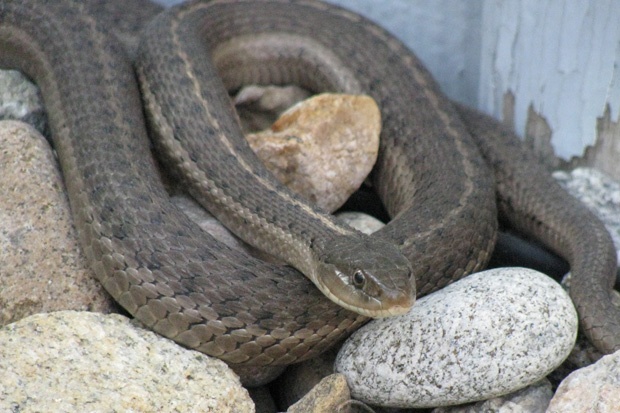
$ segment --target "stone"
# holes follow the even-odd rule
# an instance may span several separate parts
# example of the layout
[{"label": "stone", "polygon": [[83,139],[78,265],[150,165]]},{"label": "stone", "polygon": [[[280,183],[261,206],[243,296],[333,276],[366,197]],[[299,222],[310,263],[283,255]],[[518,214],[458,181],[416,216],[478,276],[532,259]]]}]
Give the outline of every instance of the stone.
[{"label": "stone", "polygon": [[355,228],[360,231],[366,234],[372,234],[386,225],[383,222],[372,216],[364,213],[358,212],[342,212],[335,215],[343,221],[348,225]]},{"label": "stone", "polygon": [[435,409],[431,413],[485,413],[489,412],[500,413],[545,413],[553,394],[551,383],[546,378],[536,383],[523,389],[507,395],[463,406],[443,407]]},{"label": "stone", "polygon": [[240,117],[242,128],[246,134],[263,130],[270,128],[277,118],[290,107],[310,97],[311,93],[304,89],[294,85],[284,86],[268,86],[250,85],[244,87],[234,96],[233,100],[236,110]]},{"label": "stone", "polygon": [[0,199],[2,203],[0,210],[0,309],[0,324],[4,325],[32,314],[66,309],[111,312],[116,308],[115,304],[95,279],[77,245],[77,238],[63,184],[53,153],[44,138],[31,127],[21,122],[4,120],[0,125]]},{"label": "stone", "polygon": [[620,409],[620,351],[603,357],[593,365],[574,371],[565,379],[561,382],[548,408],[547,413],[562,413],[566,412],[577,413],[588,413],[595,412],[599,413],[616,412]]},{"label": "stone", "polygon": [[350,398],[350,394],[345,377],[340,374],[332,374],[320,381],[309,393],[296,403],[291,406],[287,409],[287,413],[319,413],[332,412],[337,413],[342,411],[348,405]]},{"label": "stone", "polygon": [[6,120],[10,119],[15,120],[19,120],[34,126],[40,132],[46,135],[48,134],[47,118],[40,94],[37,87],[18,71],[10,70],[0,70],[0,119]]},{"label": "stone", "polygon": [[258,386],[260,387],[247,388],[249,394],[255,406],[256,413],[277,413],[278,410],[269,390],[268,386]]},{"label": "stone", "polygon": [[283,408],[287,408],[301,399],[307,394],[322,380],[326,377],[334,373],[333,367],[337,352],[337,348],[333,348],[322,354],[309,360],[289,366],[281,376],[274,382],[272,387],[274,396],[279,406]]},{"label": "stone", "polygon": [[0,329],[0,369],[3,373],[0,379],[0,411],[20,411],[73,412],[96,411],[177,412],[254,412],[254,406],[246,390],[241,387],[239,380],[223,362],[200,353],[182,348],[171,341],[138,327],[122,315],[107,315],[85,312],[63,311],[54,313],[33,315]]},{"label": "stone", "polygon": [[367,403],[391,407],[434,407],[454,405],[488,399],[511,393],[541,380],[567,357],[575,341],[578,326],[577,315],[570,298],[560,285],[543,274],[525,268],[502,268],[474,274],[419,300],[406,315],[374,320],[357,331],[346,341],[336,359],[335,370],[347,377],[353,398]]},{"label": "stone", "polygon": [[273,125],[269,131],[245,135],[252,148],[270,171],[284,184],[311,202],[328,211],[334,211],[344,203],[354,191],[358,189],[371,170],[377,158],[381,123],[380,111],[373,99],[367,96],[332,94],[323,94],[314,96],[290,108]]},{"label": "stone", "polygon": [[560,171],[553,172],[554,177],[562,187],[568,191],[571,195],[577,198],[596,214],[604,223],[611,235],[617,250],[620,249],[620,203],[620,184],[616,182],[604,174],[592,168],[577,168],[570,172]]}]

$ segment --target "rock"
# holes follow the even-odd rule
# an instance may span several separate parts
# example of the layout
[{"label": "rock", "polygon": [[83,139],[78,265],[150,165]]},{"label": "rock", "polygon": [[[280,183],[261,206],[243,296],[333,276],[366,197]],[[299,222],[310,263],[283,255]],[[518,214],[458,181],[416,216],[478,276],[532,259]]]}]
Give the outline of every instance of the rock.
[{"label": "rock", "polygon": [[301,399],[307,394],[322,380],[335,372],[333,367],[337,352],[335,348],[304,362],[289,366],[286,370],[272,385],[272,391],[278,404],[282,409],[287,408]]},{"label": "rock", "polygon": [[445,407],[434,409],[431,413],[485,413],[489,412],[500,413],[545,413],[553,394],[551,383],[546,378],[536,383],[514,393],[484,401],[464,406]]},{"label": "rock", "polygon": [[80,252],[62,180],[57,168],[55,159],[47,142],[31,127],[23,123],[14,121],[0,121],[0,197],[2,204],[0,211],[0,261],[2,265],[0,271],[0,324],[4,325],[35,313],[68,309],[110,312],[116,308],[113,302],[95,279]]},{"label": "rock", "polygon": [[345,377],[340,374],[332,374],[319,382],[306,396],[296,403],[288,408],[287,413],[310,413],[341,412],[343,407],[347,405],[350,399],[350,394]]},{"label": "rock", "polygon": [[254,406],[246,390],[241,387],[238,379],[223,362],[200,353],[184,349],[169,340],[134,325],[125,317],[118,315],[106,315],[84,312],[63,311],[54,313],[34,315],[0,329],[0,369],[3,373],[0,379],[0,411],[15,411],[82,412],[86,411],[187,412],[254,412]]},{"label": "rock", "polygon": [[574,344],[577,331],[577,315],[569,297],[557,283],[540,273],[522,268],[504,268],[474,274],[418,301],[409,313],[402,316],[374,320],[354,333],[342,347],[336,361],[336,371],[345,374],[354,398],[367,403],[395,407],[430,407],[447,406],[488,399],[513,392],[542,379],[565,359]]},{"label": "rock", "polygon": [[558,171],[553,173],[554,178],[572,195],[577,198],[595,213],[604,222],[614,242],[618,251],[620,247],[620,200],[620,184],[614,181],[601,172],[591,168],[577,168],[570,172]]},{"label": "rock", "polygon": [[278,410],[269,390],[267,386],[259,386],[261,387],[247,388],[248,392],[255,406],[256,413],[277,413]]},{"label": "rock", "polygon": [[315,96],[296,105],[287,111],[274,123],[269,131],[247,135],[248,142],[266,166],[281,182],[313,203],[326,210],[333,211],[342,205],[346,200],[362,183],[372,168],[377,158],[381,123],[380,112],[375,102],[370,97],[333,94],[324,94]]},{"label": "rock", "polygon": [[336,216],[350,226],[353,227],[366,234],[371,234],[383,227],[385,224],[379,220],[372,216],[368,215],[364,213],[356,212],[343,212],[336,214]]},{"label": "rock", "polygon": [[48,130],[45,110],[37,87],[19,72],[11,70],[0,70],[0,119],[5,119],[20,120],[34,126],[40,132],[47,135]]},{"label": "rock", "polygon": [[603,357],[595,364],[575,371],[562,381],[549,405],[547,413],[560,413],[569,412],[573,413],[610,412],[617,412],[620,406],[620,351]]},{"label": "rock", "polygon": [[268,129],[283,112],[297,103],[310,97],[312,95],[306,90],[295,85],[283,86],[266,86],[251,85],[243,87],[233,99],[233,102],[240,118],[243,129],[246,134],[263,130]]}]

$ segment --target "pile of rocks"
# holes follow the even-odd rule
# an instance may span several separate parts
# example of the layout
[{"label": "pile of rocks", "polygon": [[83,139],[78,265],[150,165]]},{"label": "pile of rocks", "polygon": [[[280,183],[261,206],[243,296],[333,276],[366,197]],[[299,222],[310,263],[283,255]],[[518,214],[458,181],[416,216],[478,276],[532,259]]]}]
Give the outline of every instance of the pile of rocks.
[{"label": "pile of rocks", "polygon": [[[111,313],[120,311],[90,275],[76,245],[62,182],[46,140],[22,123],[4,121],[0,126],[0,198],[3,203],[0,224],[0,317],[4,328],[0,329],[0,410],[84,411],[85,406],[92,410],[253,412],[272,412],[285,409],[301,412],[349,411],[367,411],[362,403],[373,406],[374,411],[394,412],[459,404],[455,407],[436,408],[435,412],[471,412],[507,409],[532,412],[590,412],[597,406],[620,406],[618,354],[610,355],[587,367],[598,356],[582,341],[574,348],[577,331],[577,316],[568,295],[556,282],[533,270],[518,268],[499,269],[476,274],[419,300],[409,314],[371,322],[351,336],[339,351],[291,368],[270,386],[247,391],[224,363],[181,347],[146,330],[125,317]],[[303,125],[316,125],[326,104],[345,109],[335,122],[350,117],[350,112],[364,113],[360,131],[338,131],[370,144],[341,144],[341,151],[331,151],[336,157],[361,166],[356,175],[328,185],[308,184],[310,199],[328,199],[327,208],[336,209],[360,183],[376,158],[379,119],[374,114],[373,103],[360,99],[326,98],[297,108],[279,132],[269,134],[266,156],[272,159],[276,153],[297,154],[278,163],[286,170],[305,171],[307,152],[308,140],[299,138],[313,133]],[[573,188],[576,182],[603,185],[603,199],[594,203],[615,212],[607,214],[616,219],[620,200],[620,187],[593,171],[580,170],[557,177]],[[190,205],[188,212],[212,233],[215,223]],[[375,219],[357,216],[353,218],[370,232],[380,226]],[[216,236],[237,247],[239,242],[219,227]],[[596,186],[585,189],[590,200],[596,199]],[[32,120],[36,111],[19,109]],[[316,156],[333,165],[319,149]],[[327,178],[312,176],[315,182],[325,183]],[[620,232],[617,227],[609,229],[616,238]],[[192,204],[182,198],[178,204]],[[568,374],[574,367],[585,367]],[[364,148],[357,153],[350,148]]]}]

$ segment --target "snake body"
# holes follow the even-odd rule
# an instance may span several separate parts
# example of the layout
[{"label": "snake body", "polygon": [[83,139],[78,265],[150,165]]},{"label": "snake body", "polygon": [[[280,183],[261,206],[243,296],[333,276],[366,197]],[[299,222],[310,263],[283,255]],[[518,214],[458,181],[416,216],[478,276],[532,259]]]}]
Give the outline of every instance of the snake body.
[{"label": "snake body", "polygon": [[[414,276],[420,297],[484,266],[494,245],[497,224],[493,178],[467,129],[471,129],[495,173],[501,209],[516,226],[538,236],[570,260],[577,287],[572,293],[586,334],[606,353],[620,347],[619,318],[608,297],[616,259],[603,227],[591,232],[592,215],[577,203],[555,204],[567,198],[542,186],[530,166],[535,161],[528,153],[512,159],[516,139],[487,118],[465,112],[468,128],[415,56],[384,30],[354,13],[315,1],[257,0],[221,1],[193,1],[165,12],[147,27],[136,62],[151,127],[161,139],[158,148],[185,177],[190,192],[243,237],[274,248],[276,253],[293,255],[301,269],[312,260],[348,262],[354,267],[359,257],[393,257],[385,262],[401,275],[391,291],[384,275],[371,282],[365,273],[363,283],[376,296],[386,284],[388,293],[412,295],[402,280]],[[289,266],[268,264],[226,247],[199,229],[171,204],[158,174],[147,135],[140,94],[132,68],[119,44],[80,1],[1,0],[0,7],[0,65],[25,71],[41,88],[82,247],[99,281],[124,308],[153,330],[184,345],[238,366],[284,365],[308,359],[330,347],[368,319],[325,298],[310,280]],[[314,92],[329,91],[370,94],[378,103],[383,116],[380,155],[372,175],[377,191],[393,220],[373,237],[363,237],[290,194],[265,171],[242,138],[227,92],[247,83],[279,84],[296,83]],[[210,138],[205,150],[194,152],[200,145],[198,136]],[[209,49],[212,59],[197,59],[199,49]],[[491,143],[500,132],[509,145]]]}]

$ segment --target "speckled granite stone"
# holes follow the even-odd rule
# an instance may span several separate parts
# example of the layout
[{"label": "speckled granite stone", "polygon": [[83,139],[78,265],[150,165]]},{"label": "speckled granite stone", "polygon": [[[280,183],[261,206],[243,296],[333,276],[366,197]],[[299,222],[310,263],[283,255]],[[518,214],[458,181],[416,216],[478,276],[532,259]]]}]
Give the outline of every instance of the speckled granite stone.
[{"label": "speckled granite stone", "polygon": [[543,378],[566,358],[574,344],[577,331],[577,314],[568,295],[556,282],[536,271],[520,268],[505,268],[474,274],[418,301],[409,313],[401,316],[375,320],[355,332],[341,349],[336,361],[336,371],[345,374],[353,397],[366,403],[394,407],[434,407],[452,405],[487,399],[516,391]]},{"label": "speckled granite stone", "polygon": [[78,247],[63,183],[57,168],[56,161],[45,139],[32,128],[23,123],[15,121],[0,122],[0,324],[6,324],[35,313],[67,309],[109,312],[114,308],[114,304],[87,267]]},{"label": "speckled granite stone", "polygon": [[83,412],[87,411],[126,412],[254,412],[254,406],[246,390],[241,387],[238,379],[223,362],[200,353],[184,349],[169,340],[134,325],[126,317],[85,312],[62,311],[54,313],[34,315],[0,329],[0,411],[25,412]]},{"label": "speckled granite stone", "polygon": [[372,216],[359,212],[344,212],[336,214],[336,216],[347,224],[366,234],[371,234],[385,226],[385,224],[379,220]]},{"label": "speckled granite stone", "polygon": [[42,133],[47,133],[47,123],[45,111],[38,88],[23,75],[19,72],[11,70],[0,70],[0,119],[8,119],[19,120],[32,125]]},{"label": "speckled granite stone", "polygon": [[577,198],[589,208],[594,211],[605,224],[616,246],[616,250],[620,250],[620,184],[614,181],[603,173],[591,168],[577,168],[571,172],[557,171],[553,173],[554,178],[572,195]]}]

